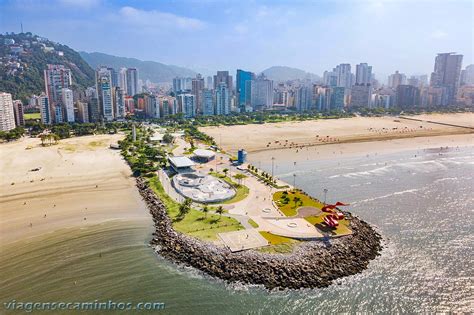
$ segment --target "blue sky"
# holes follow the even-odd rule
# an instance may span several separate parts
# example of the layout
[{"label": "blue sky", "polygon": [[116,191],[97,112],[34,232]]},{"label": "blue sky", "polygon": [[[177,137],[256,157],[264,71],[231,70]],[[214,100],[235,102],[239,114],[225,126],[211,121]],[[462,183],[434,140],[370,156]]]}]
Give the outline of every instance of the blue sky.
[{"label": "blue sky", "polygon": [[19,31],[21,21],[25,30],[68,45],[76,50],[97,51],[116,55],[185,66],[195,69],[223,70],[241,68],[257,72],[274,65],[284,65],[299,68],[319,74],[339,63],[350,63],[369,62],[380,79],[385,80],[384,76],[397,70],[409,74],[427,74],[432,71],[435,53],[453,51],[464,55],[463,66],[473,63],[473,3],[468,0],[397,0],[346,0],[324,1],[309,0],[263,1],[190,0],[166,1],[56,0],[43,1],[33,0],[0,0],[0,32]]}]

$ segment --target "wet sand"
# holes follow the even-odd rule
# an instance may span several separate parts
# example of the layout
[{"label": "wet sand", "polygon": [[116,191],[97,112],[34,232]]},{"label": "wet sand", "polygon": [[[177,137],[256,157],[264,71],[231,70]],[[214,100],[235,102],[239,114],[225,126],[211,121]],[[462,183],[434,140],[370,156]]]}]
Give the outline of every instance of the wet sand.
[{"label": "wet sand", "polygon": [[[86,227],[113,220],[151,221],[149,214],[137,191],[129,168],[120,156],[120,152],[109,149],[109,144],[118,142],[124,135],[96,135],[61,140],[59,144],[43,148],[38,138],[26,138],[19,141],[0,145],[1,154],[0,165],[1,180],[0,185],[0,242],[2,246],[15,241],[53,232],[65,228]],[[38,171],[32,170],[39,167]]]}]

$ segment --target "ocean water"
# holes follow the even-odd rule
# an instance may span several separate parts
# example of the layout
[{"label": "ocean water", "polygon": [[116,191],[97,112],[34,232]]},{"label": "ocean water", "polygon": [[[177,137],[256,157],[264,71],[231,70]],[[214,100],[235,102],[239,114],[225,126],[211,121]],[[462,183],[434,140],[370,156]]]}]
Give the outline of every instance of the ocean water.
[{"label": "ocean water", "polygon": [[[385,155],[377,155],[299,162],[275,160],[275,175],[292,183],[296,172],[296,185],[316,197],[324,200],[323,189],[327,189],[327,202],[343,201],[351,204],[348,210],[376,226],[387,244],[381,256],[371,262],[367,270],[357,275],[342,279],[328,288],[311,290],[268,292],[258,287],[225,284],[189,268],[178,267],[154,255],[148,244],[152,231],[151,222],[110,222],[82,229],[63,230],[1,248],[0,267],[0,313],[8,313],[2,303],[13,300],[38,302],[58,301],[73,302],[103,301],[126,302],[165,302],[164,314],[312,314],[316,312],[461,312],[474,311],[473,270],[474,148],[462,148],[421,150]],[[258,156],[251,157],[254,163],[260,162],[268,171],[272,165]]]}]

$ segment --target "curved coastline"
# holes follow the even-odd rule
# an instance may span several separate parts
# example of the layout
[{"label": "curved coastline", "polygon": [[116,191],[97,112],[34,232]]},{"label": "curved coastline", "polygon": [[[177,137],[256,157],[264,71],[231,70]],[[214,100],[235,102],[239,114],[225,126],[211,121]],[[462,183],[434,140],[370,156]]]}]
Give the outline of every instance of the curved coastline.
[{"label": "curved coastline", "polygon": [[283,289],[320,288],[330,286],[335,279],[359,273],[366,269],[370,261],[378,256],[382,248],[380,235],[366,222],[353,216],[351,223],[352,235],[331,240],[329,245],[322,242],[307,242],[297,247],[292,254],[270,254],[257,252],[252,250],[231,253],[229,249],[205,242],[178,232],[173,229],[171,220],[167,214],[164,204],[148,186],[143,178],[137,177],[136,185],[154,220],[155,228],[151,242],[156,253],[174,262],[184,264],[198,269],[212,276],[230,282],[261,285],[270,290],[277,288]]}]

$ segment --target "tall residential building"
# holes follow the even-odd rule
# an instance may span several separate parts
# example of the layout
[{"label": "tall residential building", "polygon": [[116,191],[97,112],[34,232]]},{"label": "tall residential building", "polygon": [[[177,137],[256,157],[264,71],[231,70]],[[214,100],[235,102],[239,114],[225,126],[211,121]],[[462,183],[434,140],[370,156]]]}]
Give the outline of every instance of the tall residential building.
[{"label": "tall residential building", "polygon": [[243,108],[247,105],[249,105],[248,100],[250,99],[249,94],[251,93],[250,88],[250,84],[246,83],[249,82],[255,79],[255,74],[251,72],[238,69],[237,71],[236,80],[236,89],[237,101],[237,105],[239,108]]},{"label": "tall residential building", "polygon": [[126,71],[126,89],[127,95],[132,96],[133,96],[139,93],[139,87],[138,83],[139,79],[138,70],[135,68],[127,68]]},{"label": "tall residential building", "polygon": [[54,107],[54,121],[56,124],[63,123],[64,121],[64,113],[63,108],[60,103]]},{"label": "tall residential building", "polygon": [[225,83],[230,92],[233,88],[233,80],[231,75],[229,75],[229,71],[217,71],[217,73],[218,74],[214,75],[213,85],[214,83],[214,89],[215,91],[220,83]]},{"label": "tall residential building", "polygon": [[211,90],[212,88],[213,90],[213,77],[211,76],[207,76],[206,81],[206,88]]},{"label": "tall residential building", "polygon": [[351,69],[351,65],[349,64],[339,64],[334,70],[334,71],[337,77],[337,86],[340,87],[351,88],[353,79],[352,76]]},{"label": "tall residential building", "polygon": [[13,104],[12,97],[10,93],[0,92],[0,131],[8,131],[15,128],[15,121]]},{"label": "tall residential building", "polygon": [[62,93],[62,100],[63,112],[65,115],[65,121],[71,123],[75,121],[74,112],[74,111],[73,91],[67,88],[63,88]]},{"label": "tall residential building", "polygon": [[212,90],[208,89],[204,89],[202,92],[202,93],[203,115],[210,116],[208,115],[213,115],[215,114],[214,103],[214,96]]},{"label": "tall residential building", "polygon": [[274,94],[273,85],[273,81],[268,79],[262,74],[254,80],[250,81],[250,89],[251,91],[250,104],[254,110],[257,109],[267,109],[273,107],[273,92]]},{"label": "tall residential building", "polygon": [[436,56],[435,61],[434,70],[431,75],[430,86],[433,87],[446,87],[448,95],[447,97],[449,104],[454,104],[455,98],[456,93],[459,86],[460,80],[460,75],[462,64],[463,55],[452,53],[441,53]]},{"label": "tall residential building", "polygon": [[51,111],[51,109],[48,96],[44,93],[42,93],[38,98],[38,103],[40,111],[41,118],[41,122],[46,125],[49,125],[53,123]]},{"label": "tall residential building", "polygon": [[89,123],[89,118],[88,103],[79,101],[75,104],[77,104],[77,110],[78,108],[77,115],[78,121],[82,123]]},{"label": "tall residential building", "polygon": [[89,121],[92,122],[99,122],[101,118],[101,113],[99,99],[95,97],[91,97],[88,103],[88,107]]},{"label": "tall residential building", "polygon": [[62,88],[69,88],[72,84],[72,73],[70,69],[65,67],[62,65],[56,65],[48,64],[46,69],[44,71],[45,89],[48,97],[50,109],[50,113],[52,114],[52,120],[56,121],[55,114],[56,110],[55,109],[57,105],[61,105],[62,99]]},{"label": "tall residential building", "polygon": [[197,77],[192,79],[192,85],[191,94],[195,95],[196,101],[196,108],[197,114],[202,114],[203,110],[202,99],[202,92],[204,88],[204,80],[200,74],[198,74],[195,76]]},{"label": "tall residential building", "polygon": [[215,91],[216,99],[215,115],[228,115],[230,112],[230,91],[225,82],[220,82]]},{"label": "tall residential building", "polygon": [[406,75],[402,73],[399,73],[398,69],[394,74],[391,74],[388,78],[388,86],[392,88],[393,89],[398,89],[396,88],[400,85],[405,85],[406,83]]},{"label": "tall residential building", "polygon": [[313,109],[313,87],[308,85],[305,85],[298,88],[297,89],[295,95],[295,106],[298,111],[308,111]]},{"label": "tall residential building", "polygon": [[163,96],[159,98],[160,106],[160,116],[163,117],[167,117],[170,115],[175,115],[177,111],[176,108],[176,98],[168,96]]},{"label": "tall residential building", "polygon": [[466,67],[463,71],[462,69],[461,81],[461,85],[474,85],[474,64],[473,64],[466,66]]},{"label": "tall residential building", "polygon": [[330,110],[343,110],[347,103],[347,96],[349,89],[348,89],[344,87],[334,87],[333,89],[332,87],[331,95]]},{"label": "tall residential building", "polygon": [[125,99],[124,91],[119,87],[114,87],[114,110],[115,118],[118,119],[125,118]]},{"label": "tall residential building", "polygon": [[358,85],[366,85],[371,84],[372,80],[372,66],[370,66],[366,63],[361,63],[357,65],[356,66],[355,84]]},{"label": "tall residential building", "polygon": [[399,108],[412,108],[420,105],[420,93],[418,88],[410,85],[398,85],[396,91],[396,103]]},{"label": "tall residential building", "polygon": [[351,98],[350,105],[356,107],[369,107],[371,102],[372,90],[372,88],[370,84],[357,84],[352,87],[351,92]]},{"label": "tall residential building", "polygon": [[191,118],[195,117],[196,113],[195,96],[191,94],[187,93],[183,94],[179,94],[177,97],[178,101],[178,111],[179,113],[183,113],[185,118]]},{"label": "tall residential building", "polygon": [[333,87],[337,86],[338,77],[335,71],[325,71],[323,74],[323,83],[328,86]]},{"label": "tall residential building", "polygon": [[100,67],[96,72],[96,88],[99,102],[100,114],[105,120],[110,121],[114,120],[114,113],[113,109],[114,105],[113,99],[112,76],[110,70],[105,67]]},{"label": "tall residential building", "polygon": [[145,113],[146,117],[151,118],[160,118],[160,104],[158,99],[153,95],[146,95],[145,98]]},{"label": "tall residential building", "polygon": [[119,70],[118,77],[118,86],[123,90],[126,95],[127,93],[127,76],[126,71],[127,73],[127,68],[122,68]]},{"label": "tall residential building", "polygon": [[[191,78],[181,77],[177,77],[173,79],[173,91],[175,95],[183,93],[185,93],[191,90],[192,86],[192,80]],[[191,83],[191,84],[189,83],[190,81]]]},{"label": "tall residential building", "polygon": [[14,100],[13,102],[14,112],[15,122],[17,127],[19,126],[23,126],[25,125],[24,114],[24,109],[23,104],[21,100]]}]

